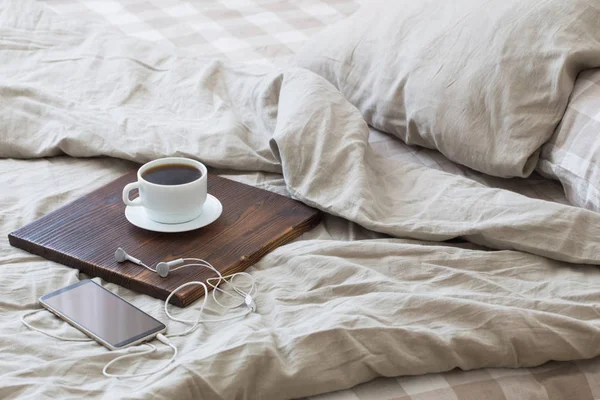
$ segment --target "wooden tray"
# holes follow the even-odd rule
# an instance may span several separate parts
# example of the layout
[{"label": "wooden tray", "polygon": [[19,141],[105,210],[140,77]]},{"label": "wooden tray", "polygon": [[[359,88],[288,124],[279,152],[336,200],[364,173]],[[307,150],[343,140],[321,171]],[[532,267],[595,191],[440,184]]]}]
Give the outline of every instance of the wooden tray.
[{"label": "wooden tray", "polygon": [[[114,252],[119,246],[151,267],[162,261],[188,257],[201,258],[210,262],[224,275],[244,270],[269,252],[315,226],[320,220],[320,212],[290,198],[210,174],[208,181],[208,192],[218,198],[223,206],[223,213],[217,221],[201,229],[183,233],[158,233],[145,230],[134,226],[127,221],[124,214],[125,206],[121,199],[123,187],[128,183],[136,180],[136,170],[108,184],[10,234],[9,241],[11,245],[56,262],[78,269],[87,274],[160,299],[166,299],[170,292],[185,282],[194,281],[204,281],[213,275],[206,268],[191,267],[174,272],[165,278],[140,266],[127,262],[118,264],[114,259]],[[201,285],[182,289],[172,299],[173,304],[185,307],[204,295]]]}]

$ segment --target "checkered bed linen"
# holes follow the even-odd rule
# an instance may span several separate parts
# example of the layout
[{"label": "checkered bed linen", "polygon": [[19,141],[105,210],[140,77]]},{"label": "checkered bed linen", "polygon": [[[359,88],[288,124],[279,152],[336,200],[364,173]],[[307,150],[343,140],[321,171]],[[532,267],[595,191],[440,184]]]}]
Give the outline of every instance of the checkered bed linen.
[{"label": "checkered bed linen", "polygon": [[[352,14],[364,0],[96,0],[41,0],[58,13],[77,19],[99,22],[117,29],[130,36],[178,47],[193,56],[215,57],[235,62],[271,64],[282,66],[290,63],[294,54],[310,36],[327,26]],[[572,362],[553,362],[537,368],[521,369],[484,369],[472,371],[456,371],[412,377],[380,378],[353,388],[312,397],[321,400],[394,399],[411,400],[441,400],[600,399],[600,359]],[[383,156],[405,159],[430,167],[465,176],[492,187],[507,189],[535,198],[566,203],[562,187],[556,182],[549,181],[536,175],[527,179],[505,179],[490,177],[453,163],[436,151],[408,146],[389,136],[373,130],[370,139],[372,146]]]},{"label": "checkered bed linen", "polygon": [[565,113],[551,140],[543,146],[538,168],[541,172],[553,177],[562,182],[567,196],[571,203],[600,213],[600,154],[597,139],[600,132],[600,68],[584,70],[578,76]]},{"label": "checkered bed linen", "polygon": [[198,0],[194,1],[160,0],[45,0],[47,4],[58,13],[84,19],[92,19],[110,24],[128,35],[155,42],[172,44],[193,54],[230,60],[236,62],[279,64],[287,63],[291,57],[310,36],[324,27],[353,13],[359,6],[358,1],[344,0],[321,1],[317,0]]}]

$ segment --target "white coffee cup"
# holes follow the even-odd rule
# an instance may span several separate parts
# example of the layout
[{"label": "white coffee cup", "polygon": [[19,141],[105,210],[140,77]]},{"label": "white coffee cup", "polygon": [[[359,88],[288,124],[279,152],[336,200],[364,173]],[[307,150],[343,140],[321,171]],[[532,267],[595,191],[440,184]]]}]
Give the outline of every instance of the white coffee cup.
[{"label": "white coffee cup", "polygon": [[[150,219],[160,223],[174,224],[188,222],[200,216],[207,197],[207,168],[201,163],[192,159],[176,157],[171,157],[154,160],[145,164],[138,170],[137,181],[126,185],[123,190],[123,202],[129,207],[143,207],[146,214]],[[174,164],[191,166],[197,168],[201,173],[201,177],[188,183],[173,185],[165,185],[149,182],[142,177],[150,168]],[[139,197],[130,201],[129,194],[132,189],[139,189]]]}]

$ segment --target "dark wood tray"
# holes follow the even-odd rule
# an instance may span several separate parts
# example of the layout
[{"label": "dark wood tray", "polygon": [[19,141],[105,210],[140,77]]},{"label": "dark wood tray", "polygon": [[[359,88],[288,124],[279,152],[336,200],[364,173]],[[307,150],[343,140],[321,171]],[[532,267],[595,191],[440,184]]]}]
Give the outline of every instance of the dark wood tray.
[{"label": "dark wood tray", "polygon": [[[320,212],[290,198],[210,174],[208,181],[208,192],[218,198],[223,206],[223,213],[217,221],[201,229],[183,233],[158,233],[145,230],[134,226],[127,221],[124,214],[125,206],[121,199],[123,187],[128,183],[136,180],[136,170],[127,174],[81,198],[9,234],[9,241],[11,245],[56,262],[78,269],[87,274],[160,299],[166,299],[170,292],[185,282],[194,281],[204,281],[213,275],[206,268],[191,267],[174,272],[165,278],[140,266],[127,262],[118,264],[114,259],[114,252],[119,246],[151,267],[162,261],[188,257],[201,258],[210,262],[224,275],[244,270],[269,252],[315,226],[320,220]],[[182,308],[204,295],[201,285],[183,289],[173,296],[172,303]]]}]

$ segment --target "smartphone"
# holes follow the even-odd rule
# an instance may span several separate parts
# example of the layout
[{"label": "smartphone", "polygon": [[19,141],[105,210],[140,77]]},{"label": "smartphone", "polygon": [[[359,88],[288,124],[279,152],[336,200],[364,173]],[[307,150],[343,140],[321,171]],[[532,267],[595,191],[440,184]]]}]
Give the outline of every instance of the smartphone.
[{"label": "smartphone", "polygon": [[42,306],[109,349],[116,350],[135,345],[152,339],[166,330],[166,325],[139,309],[120,297],[91,280],[83,280],[76,283],[43,296],[39,300]]}]

